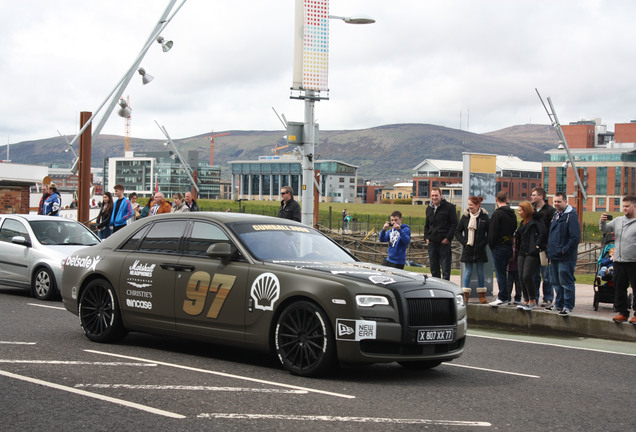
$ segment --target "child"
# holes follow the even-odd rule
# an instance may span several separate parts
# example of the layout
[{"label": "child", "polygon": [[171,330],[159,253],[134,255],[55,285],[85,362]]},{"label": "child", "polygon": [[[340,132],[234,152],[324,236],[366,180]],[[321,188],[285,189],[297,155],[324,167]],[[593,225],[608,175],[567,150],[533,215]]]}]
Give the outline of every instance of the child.
[{"label": "child", "polygon": [[596,279],[598,286],[603,282],[601,281],[610,279],[613,274],[613,266],[614,248],[611,248],[608,253],[608,256],[600,261],[600,268],[597,275]]}]

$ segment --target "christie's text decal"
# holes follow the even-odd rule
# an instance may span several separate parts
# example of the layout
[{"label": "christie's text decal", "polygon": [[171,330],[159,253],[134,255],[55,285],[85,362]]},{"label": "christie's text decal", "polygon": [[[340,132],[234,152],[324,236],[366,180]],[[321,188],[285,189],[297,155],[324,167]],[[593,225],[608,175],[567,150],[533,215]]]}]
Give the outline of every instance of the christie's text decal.
[{"label": "christie's text decal", "polygon": [[359,320],[337,319],[336,322],[336,339],[340,340],[359,341],[365,339],[376,339],[377,322],[373,321]]}]

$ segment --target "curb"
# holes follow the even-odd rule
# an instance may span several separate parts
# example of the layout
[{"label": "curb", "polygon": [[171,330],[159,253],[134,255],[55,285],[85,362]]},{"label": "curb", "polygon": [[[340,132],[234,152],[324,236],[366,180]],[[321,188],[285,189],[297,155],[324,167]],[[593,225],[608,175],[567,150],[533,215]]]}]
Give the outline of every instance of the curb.
[{"label": "curb", "polygon": [[501,328],[525,328],[528,332],[537,334],[547,332],[606,339],[632,342],[636,342],[636,325],[625,323],[616,323],[606,318],[597,318],[586,316],[577,316],[576,312],[572,315],[564,317],[553,312],[541,310],[524,311],[511,307],[495,307],[485,304],[467,304],[467,315],[469,325],[489,326]]}]

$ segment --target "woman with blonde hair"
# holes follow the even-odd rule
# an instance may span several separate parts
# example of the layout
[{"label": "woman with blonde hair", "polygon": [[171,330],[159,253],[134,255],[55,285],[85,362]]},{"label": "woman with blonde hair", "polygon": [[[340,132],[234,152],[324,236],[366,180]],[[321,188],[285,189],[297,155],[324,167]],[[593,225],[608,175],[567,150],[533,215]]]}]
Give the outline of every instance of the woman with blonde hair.
[{"label": "woman with blonde hair", "polygon": [[540,265],[540,259],[541,245],[545,244],[547,236],[544,222],[540,213],[534,211],[532,204],[528,201],[522,201],[518,207],[518,214],[522,220],[514,235],[515,243],[515,258],[517,261],[519,276],[523,297],[523,303],[517,307],[523,310],[530,311],[537,307],[536,296],[536,287],[534,281],[534,277]]},{"label": "woman with blonde hair", "polygon": [[484,197],[470,196],[468,200],[467,208],[464,212],[457,226],[455,233],[455,237],[462,246],[462,251],[460,260],[464,265],[464,271],[462,285],[465,300],[467,303],[472,290],[471,285],[472,272],[474,267],[476,271],[478,279],[478,284],[477,291],[480,303],[487,303],[486,294],[487,289],[485,285],[484,263],[488,261],[487,255],[489,218],[486,210],[480,207]]}]

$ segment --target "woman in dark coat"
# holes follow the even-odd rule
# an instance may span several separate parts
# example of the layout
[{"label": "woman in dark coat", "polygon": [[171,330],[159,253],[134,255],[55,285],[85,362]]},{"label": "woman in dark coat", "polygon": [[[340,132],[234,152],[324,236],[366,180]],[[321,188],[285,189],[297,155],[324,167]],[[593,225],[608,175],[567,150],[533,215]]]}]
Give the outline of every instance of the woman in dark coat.
[{"label": "woman in dark coat", "polygon": [[535,211],[531,203],[527,201],[519,203],[518,212],[522,220],[514,235],[515,243],[515,256],[518,266],[519,277],[523,295],[524,302],[517,308],[529,311],[537,307],[536,296],[536,287],[534,281],[534,277],[538,270],[540,265],[540,245],[544,245],[546,242],[547,235],[542,215]]},{"label": "woman in dark coat", "polygon": [[468,199],[467,209],[464,212],[458,224],[455,233],[456,240],[462,245],[462,252],[460,261],[464,264],[464,273],[462,283],[463,294],[467,303],[471,293],[470,286],[473,268],[476,270],[478,281],[477,291],[480,303],[487,303],[484,270],[484,263],[488,261],[487,253],[486,249],[488,245],[488,231],[489,219],[487,211],[480,207],[484,197],[477,197],[473,196]]},{"label": "woman in dark coat", "polygon": [[103,196],[103,200],[101,208],[96,221],[98,233],[98,237],[103,240],[109,237],[112,233],[112,229],[110,225],[110,222],[114,205],[112,195],[110,192],[105,192]]}]

